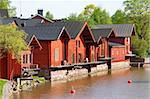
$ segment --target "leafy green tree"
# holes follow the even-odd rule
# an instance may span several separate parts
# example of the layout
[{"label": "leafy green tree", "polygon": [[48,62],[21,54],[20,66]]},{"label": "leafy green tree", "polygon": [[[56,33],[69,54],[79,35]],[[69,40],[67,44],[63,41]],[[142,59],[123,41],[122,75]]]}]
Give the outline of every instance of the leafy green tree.
[{"label": "leafy green tree", "polygon": [[95,9],[91,17],[91,19],[93,19],[96,25],[97,24],[111,24],[111,22],[112,24],[111,19],[109,15],[106,11],[107,10],[103,10],[100,8],[96,8],[98,9]]},{"label": "leafy green tree", "polygon": [[[150,47],[150,1],[148,0],[127,0],[124,2],[125,8],[125,12],[129,17],[130,24],[131,23],[135,24],[136,28],[136,34],[137,34],[136,36],[138,41],[134,43],[133,43],[133,47],[134,46],[139,49],[139,51],[135,51],[137,55],[139,55],[143,57],[146,56],[141,54],[141,53],[148,54],[148,51]],[[139,46],[143,45],[148,46],[149,47],[145,47],[143,46],[143,48]],[[134,42],[135,39],[133,39],[133,42]]]},{"label": "leafy green tree", "polygon": [[81,13],[80,16],[81,16],[87,19],[90,18],[93,13],[96,8],[97,10],[97,8],[94,4],[91,4],[87,5]]},{"label": "leafy green tree", "polygon": [[13,17],[16,16],[16,8],[11,6],[10,5],[11,2],[8,0],[1,0],[0,3],[0,9],[7,9],[8,11],[8,13],[9,17]]},{"label": "leafy green tree", "polygon": [[20,56],[21,52],[27,49],[28,49],[27,46],[26,42],[25,41],[26,36],[25,32],[21,31],[17,28],[12,25],[0,25],[0,46],[1,50],[0,50],[1,52],[0,57],[4,57],[5,54],[9,52],[13,53],[18,60],[20,59]]},{"label": "leafy green tree", "polygon": [[77,14],[75,13],[71,13],[69,17],[68,16],[67,20],[72,21],[79,21],[80,20]]},{"label": "leafy green tree", "polygon": [[123,24],[128,23],[128,18],[126,14],[124,14],[126,13],[121,10],[117,10],[114,15],[112,15],[111,19],[112,17],[112,23],[115,24]]},{"label": "leafy green tree", "polygon": [[8,9],[10,5],[9,6],[9,1],[7,0],[1,0],[0,3],[0,8],[3,9]]},{"label": "leafy green tree", "polygon": [[136,52],[136,55],[143,57],[147,57],[147,53],[148,45],[146,41],[147,40],[141,39],[140,40],[137,36],[133,36],[135,37],[132,37],[132,44],[134,51],[135,54]]},{"label": "leafy green tree", "polygon": [[87,21],[90,27],[91,27],[96,24],[111,24],[111,22],[112,24],[111,19],[109,15],[106,11],[107,10],[102,10],[102,9],[98,7],[93,4],[90,4],[86,6],[82,12],[78,15],[74,13],[70,15],[67,19],[69,20],[80,21]]},{"label": "leafy green tree", "polygon": [[54,19],[53,18],[53,14],[52,14],[48,11],[47,10],[45,17],[50,20]]}]

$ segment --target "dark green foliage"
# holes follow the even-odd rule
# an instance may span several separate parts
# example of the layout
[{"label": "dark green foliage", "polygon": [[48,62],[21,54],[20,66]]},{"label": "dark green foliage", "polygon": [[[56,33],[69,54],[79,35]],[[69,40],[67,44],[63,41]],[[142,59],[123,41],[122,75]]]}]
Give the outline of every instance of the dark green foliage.
[{"label": "dark green foliage", "polygon": [[126,14],[124,14],[126,13],[120,10],[117,10],[113,16],[111,17],[112,19],[112,23],[115,24],[124,24],[128,23],[128,18]]},{"label": "dark green foliage", "polygon": [[74,13],[70,15],[67,19],[67,20],[76,21],[87,21],[90,27],[94,26],[92,25],[101,24],[111,24],[111,22],[112,24],[111,19],[109,15],[106,11],[107,10],[104,10],[98,7],[93,4],[90,4],[86,6],[82,12],[78,15]]},{"label": "dark green foliage", "polygon": [[147,55],[150,48],[150,1],[148,0],[127,0],[124,2],[125,8],[125,12],[129,17],[129,22],[135,24],[136,28],[136,39],[133,39],[133,45],[136,49],[135,48],[135,53],[140,56],[145,57]]},{"label": "dark green foliage", "polygon": [[53,18],[53,13],[52,15],[49,11],[47,12],[46,13],[45,18],[46,18],[50,20],[54,19]]},{"label": "dark green foliage", "polygon": [[10,5],[11,2],[8,0],[0,0],[0,9],[8,9],[8,11],[9,17],[13,17],[16,16],[16,8],[11,6]]}]

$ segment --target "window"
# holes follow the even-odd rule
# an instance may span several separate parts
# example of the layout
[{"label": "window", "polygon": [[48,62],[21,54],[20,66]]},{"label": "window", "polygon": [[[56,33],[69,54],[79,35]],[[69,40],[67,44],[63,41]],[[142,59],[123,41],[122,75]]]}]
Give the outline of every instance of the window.
[{"label": "window", "polygon": [[72,55],[72,63],[75,63],[75,59],[74,56],[75,56],[73,52]]},{"label": "window", "polygon": [[102,43],[101,48],[101,56],[104,57],[105,57],[105,48],[104,43]]},{"label": "window", "polygon": [[23,64],[25,64],[25,55],[23,55]]},{"label": "window", "polygon": [[78,62],[82,62],[82,56],[80,52],[78,55]]},{"label": "window", "polygon": [[78,39],[76,42],[76,46],[77,48],[80,47],[80,41]]},{"label": "window", "polygon": [[54,53],[54,57],[55,61],[58,61],[59,59],[59,48],[55,48]]},{"label": "window", "polygon": [[29,60],[30,63],[32,63],[32,54],[28,54],[30,55]]},{"label": "window", "polygon": [[28,63],[28,54],[26,54],[26,58],[25,63]]}]

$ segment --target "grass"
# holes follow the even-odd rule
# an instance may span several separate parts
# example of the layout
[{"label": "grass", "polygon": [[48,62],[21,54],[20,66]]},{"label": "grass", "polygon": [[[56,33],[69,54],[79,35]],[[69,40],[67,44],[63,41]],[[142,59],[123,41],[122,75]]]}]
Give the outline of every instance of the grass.
[{"label": "grass", "polygon": [[33,76],[31,77],[35,80],[37,80],[41,82],[45,82],[45,81],[44,77]]},{"label": "grass", "polygon": [[0,80],[0,99],[2,99],[3,89],[4,84],[8,81],[1,79]]}]

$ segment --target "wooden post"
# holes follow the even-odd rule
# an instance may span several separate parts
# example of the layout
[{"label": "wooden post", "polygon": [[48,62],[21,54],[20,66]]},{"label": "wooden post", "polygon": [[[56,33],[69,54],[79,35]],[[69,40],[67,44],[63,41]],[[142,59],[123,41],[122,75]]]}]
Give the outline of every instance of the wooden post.
[{"label": "wooden post", "polygon": [[91,66],[89,64],[88,66],[87,70],[88,68],[88,73],[91,73]]},{"label": "wooden post", "polygon": [[111,60],[108,60],[107,62],[108,70],[111,70]]}]

